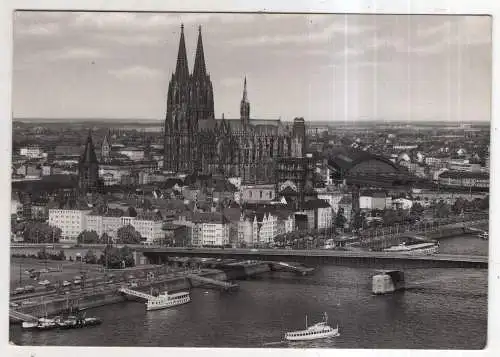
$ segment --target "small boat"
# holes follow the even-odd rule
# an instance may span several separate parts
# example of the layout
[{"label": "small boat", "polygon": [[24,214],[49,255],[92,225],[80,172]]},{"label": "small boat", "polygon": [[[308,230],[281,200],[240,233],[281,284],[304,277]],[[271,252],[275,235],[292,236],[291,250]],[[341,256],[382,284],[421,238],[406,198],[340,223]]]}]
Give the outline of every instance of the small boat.
[{"label": "small boat", "polygon": [[64,320],[59,323],[59,328],[64,329],[72,329],[88,327],[100,325],[102,322],[101,320],[95,317],[81,318],[74,316],[69,316],[68,319]]},{"label": "small boat", "polygon": [[37,327],[38,330],[50,330],[58,328],[58,325],[55,320],[50,319],[46,319],[44,318],[43,320],[42,318]]},{"label": "small boat", "polygon": [[488,240],[489,238],[489,233],[487,232],[483,232],[479,234],[479,238],[483,239],[484,240]]},{"label": "small boat", "polygon": [[334,329],[328,325],[328,318],[326,313],[324,313],[324,320],[309,327],[308,328],[306,315],[306,326],[305,330],[294,331],[285,333],[285,340],[292,341],[304,341],[309,340],[322,339],[332,337],[336,337],[340,335],[338,326]]},{"label": "small boat", "polygon": [[22,328],[25,330],[33,330],[37,329],[38,323],[39,322],[28,322],[24,321],[26,322],[22,322]]},{"label": "small boat", "polygon": [[189,292],[183,292],[172,294],[168,294],[168,292],[159,295],[151,298],[146,302],[146,310],[149,311],[163,309],[183,304],[188,303],[191,301],[190,297]]}]

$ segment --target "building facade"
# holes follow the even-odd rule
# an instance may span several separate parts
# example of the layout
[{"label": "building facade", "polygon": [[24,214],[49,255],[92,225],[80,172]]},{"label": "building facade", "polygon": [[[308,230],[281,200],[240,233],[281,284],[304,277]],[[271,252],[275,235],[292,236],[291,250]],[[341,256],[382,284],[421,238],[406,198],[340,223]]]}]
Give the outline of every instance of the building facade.
[{"label": "building facade", "polygon": [[64,240],[75,241],[80,233],[84,230],[87,229],[86,224],[86,217],[90,212],[90,210],[82,210],[60,209],[49,209],[49,225],[57,227],[61,229],[61,240],[64,241]]},{"label": "building facade", "polygon": [[244,203],[263,203],[270,202],[275,199],[275,185],[271,184],[265,184],[261,185],[242,185],[240,189],[239,202]]},{"label": "building facade", "polygon": [[165,122],[164,155],[163,170],[176,173],[185,172],[198,172],[204,174],[222,173],[230,177],[241,177],[244,183],[268,183],[273,181],[274,160],[281,156],[302,156],[305,149],[305,129],[295,122],[293,128],[278,120],[270,120],[250,119],[250,108],[245,77],[243,93],[240,105],[240,119],[215,119],[213,86],[206,68],[202,37],[200,28],[198,38],[193,73],[189,72],[183,29],[182,25],[176,68],[170,80],[167,99],[167,110]]}]

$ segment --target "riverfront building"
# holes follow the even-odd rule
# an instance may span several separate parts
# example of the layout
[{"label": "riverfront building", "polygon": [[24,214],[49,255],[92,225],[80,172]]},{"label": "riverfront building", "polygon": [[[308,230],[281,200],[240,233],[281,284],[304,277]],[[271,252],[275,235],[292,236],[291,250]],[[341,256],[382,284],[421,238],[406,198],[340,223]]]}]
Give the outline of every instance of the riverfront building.
[{"label": "riverfront building", "polygon": [[273,209],[266,210],[265,208],[257,212],[253,210],[244,211],[241,215],[238,224],[238,243],[250,246],[272,243],[277,235],[290,232],[294,230],[294,216],[293,212],[285,210]]},{"label": "riverfront building", "polygon": [[66,209],[49,209],[49,225],[57,227],[61,229],[61,241],[75,241],[81,232],[86,229],[86,217],[90,212],[90,210]]}]

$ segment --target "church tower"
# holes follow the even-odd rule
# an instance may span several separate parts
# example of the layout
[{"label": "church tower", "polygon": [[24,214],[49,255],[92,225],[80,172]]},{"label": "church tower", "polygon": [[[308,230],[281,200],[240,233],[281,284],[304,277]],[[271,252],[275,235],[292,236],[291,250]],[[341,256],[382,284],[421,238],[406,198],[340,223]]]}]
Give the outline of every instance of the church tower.
[{"label": "church tower", "polygon": [[214,119],[214,102],[212,82],[208,73],[207,74],[201,30],[201,26],[198,27],[198,38],[193,71],[191,78],[191,99],[190,103],[191,117],[194,127],[197,127],[198,122],[201,120]]},{"label": "church tower", "polygon": [[245,127],[247,125],[249,124],[250,114],[250,104],[247,97],[247,82],[246,77],[245,75],[243,93],[242,99],[240,103],[240,119]]},{"label": "church tower", "polygon": [[181,24],[181,30],[177,60],[175,73],[173,73],[169,84],[167,98],[167,107],[165,123],[164,152],[164,170],[176,172],[182,169],[180,163],[186,163],[186,150],[189,154],[188,142],[191,129],[188,113],[190,90],[190,79],[184,34],[184,26]]},{"label": "church tower", "polygon": [[87,193],[97,189],[99,184],[99,167],[97,158],[92,140],[91,131],[89,131],[84,151],[80,158],[78,170],[78,186],[81,193]]},{"label": "church tower", "polygon": [[110,132],[108,129],[108,133],[105,136],[102,143],[101,148],[101,162],[104,163],[108,163],[110,160],[111,145],[110,144]]}]

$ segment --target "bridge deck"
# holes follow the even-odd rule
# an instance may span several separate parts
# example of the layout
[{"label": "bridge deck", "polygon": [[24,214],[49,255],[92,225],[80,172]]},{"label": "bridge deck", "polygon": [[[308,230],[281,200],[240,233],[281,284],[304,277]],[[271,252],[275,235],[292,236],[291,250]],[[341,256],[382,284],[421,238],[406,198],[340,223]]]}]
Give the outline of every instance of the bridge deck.
[{"label": "bridge deck", "polygon": [[261,256],[304,257],[340,257],[363,258],[386,259],[416,260],[427,261],[450,261],[461,262],[484,263],[488,262],[488,256],[460,255],[445,254],[425,255],[410,255],[398,253],[386,252],[345,251],[323,250],[298,250],[266,249],[253,250],[243,249],[226,249],[204,248],[191,249],[181,248],[152,248],[144,247],[137,250],[144,253],[159,253],[192,255],[194,256],[199,254],[210,255],[210,254],[222,256],[240,255],[247,256]]},{"label": "bridge deck", "polygon": [[136,297],[142,298],[147,300],[154,299],[154,296],[149,294],[148,294],[138,291],[126,288],[122,288],[118,289],[119,292],[124,294],[129,295]]}]

